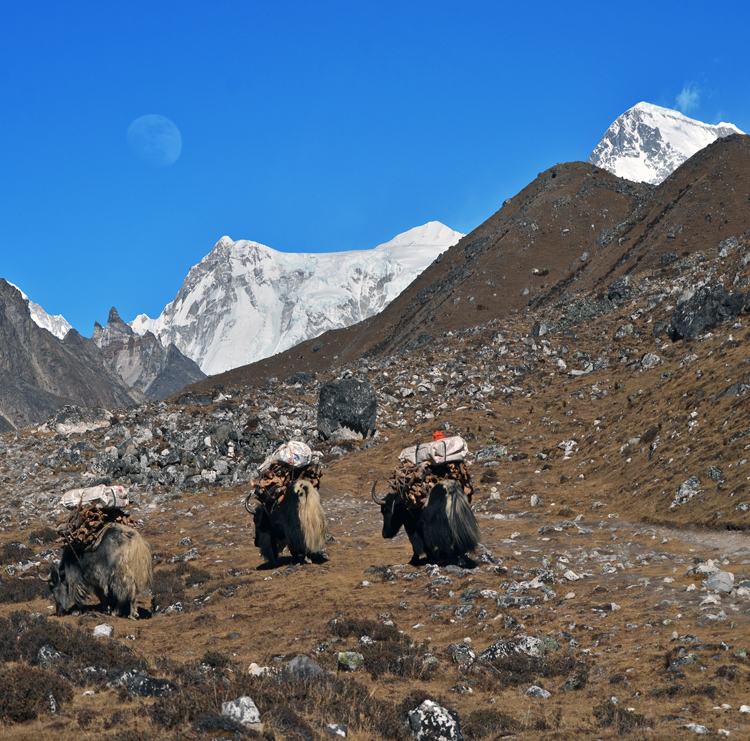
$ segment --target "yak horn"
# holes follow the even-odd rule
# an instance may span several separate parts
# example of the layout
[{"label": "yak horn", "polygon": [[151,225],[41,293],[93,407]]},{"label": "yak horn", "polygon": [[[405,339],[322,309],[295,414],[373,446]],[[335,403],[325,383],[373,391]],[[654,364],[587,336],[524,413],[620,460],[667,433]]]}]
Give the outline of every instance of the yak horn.
[{"label": "yak horn", "polygon": [[376,489],[379,479],[373,484],[371,495],[374,502],[380,506],[385,505],[385,498],[378,498],[376,495]]},{"label": "yak horn", "polygon": [[252,498],[256,490],[252,489],[248,493],[245,498],[244,503],[245,508],[250,514],[254,514],[254,510],[249,506],[251,498]]},{"label": "yak horn", "polygon": [[49,583],[51,580],[51,571],[45,578],[39,571],[38,566],[37,568],[37,575],[39,579],[45,582]]}]

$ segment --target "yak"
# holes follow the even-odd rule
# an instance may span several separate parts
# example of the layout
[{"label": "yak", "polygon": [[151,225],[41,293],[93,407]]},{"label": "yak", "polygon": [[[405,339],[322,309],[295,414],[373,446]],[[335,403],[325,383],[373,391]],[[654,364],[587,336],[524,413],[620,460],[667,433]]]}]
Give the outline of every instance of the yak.
[{"label": "yak", "polygon": [[114,523],[108,526],[90,549],[78,551],[66,546],[63,550],[59,564],[52,568],[49,577],[39,577],[48,582],[54,600],[57,615],[64,615],[75,607],[80,609],[90,600],[93,593],[108,613],[136,620],[139,616],[137,603],[139,595],[151,590],[153,582],[153,570],[150,546],[135,529],[118,523]]},{"label": "yak", "polygon": [[447,479],[432,488],[426,506],[422,509],[408,508],[396,492],[390,492],[383,498],[376,497],[374,484],[371,497],[380,506],[383,517],[382,538],[394,538],[403,526],[414,550],[409,564],[418,565],[423,553],[430,564],[451,561],[473,565],[473,561],[466,555],[475,550],[479,542],[479,532],[477,521],[461,484],[453,479]]},{"label": "yak", "polygon": [[257,505],[254,511],[250,509],[249,502],[252,492],[246,498],[245,505],[248,511],[253,514],[255,529],[254,545],[260,549],[262,559],[274,568],[278,563],[279,554],[287,546],[295,563],[328,560],[323,553],[327,531],[325,517],[318,492],[311,482],[304,480],[299,480],[287,487],[285,492],[270,509],[262,503]]}]

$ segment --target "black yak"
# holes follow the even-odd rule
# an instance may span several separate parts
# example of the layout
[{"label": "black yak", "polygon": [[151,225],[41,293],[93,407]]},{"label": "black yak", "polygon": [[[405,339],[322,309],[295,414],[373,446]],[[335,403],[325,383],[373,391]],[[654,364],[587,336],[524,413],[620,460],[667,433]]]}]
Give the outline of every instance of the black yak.
[{"label": "black yak", "polygon": [[107,526],[92,548],[78,551],[66,546],[63,550],[60,562],[44,580],[48,582],[54,600],[57,615],[64,615],[75,607],[81,608],[90,600],[92,592],[108,612],[138,620],[138,596],[151,590],[153,579],[153,570],[150,546],[135,529],[118,523]]},{"label": "black yak", "polygon": [[479,531],[476,519],[461,484],[453,479],[445,479],[442,483],[436,484],[431,490],[426,506],[422,509],[408,508],[396,492],[391,492],[383,498],[376,498],[374,485],[371,497],[380,506],[383,517],[383,538],[394,538],[403,525],[413,549],[411,565],[417,565],[423,553],[430,563],[453,561],[474,564],[466,554],[474,551],[479,543]]},{"label": "black yak", "polygon": [[262,503],[258,504],[254,511],[250,509],[249,502],[253,492],[248,495],[245,501],[246,508],[253,514],[255,529],[254,545],[260,549],[262,559],[272,566],[277,566],[279,554],[287,546],[294,563],[327,560],[323,553],[326,537],[326,522],[318,491],[310,481],[299,480],[293,484],[289,485],[284,493],[273,505],[268,507]]}]

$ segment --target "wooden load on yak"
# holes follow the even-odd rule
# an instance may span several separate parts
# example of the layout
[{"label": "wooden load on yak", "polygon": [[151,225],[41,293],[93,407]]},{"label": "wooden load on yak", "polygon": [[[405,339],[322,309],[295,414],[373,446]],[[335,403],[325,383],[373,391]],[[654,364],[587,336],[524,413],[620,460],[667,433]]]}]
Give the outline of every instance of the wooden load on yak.
[{"label": "wooden load on yak", "polygon": [[436,484],[445,479],[454,479],[461,485],[470,504],[473,496],[473,487],[465,459],[469,452],[465,441],[459,436],[438,438],[431,442],[405,448],[399,455],[400,465],[395,469],[390,485],[409,509],[423,509],[426,505],[430,492]]},{"label": "wooden load on yak", "polygon": [[133,528],[134,524],[129,514],[123,510],[129,503],[127,489],[121,486],[101,486],[70,490],[63,495],[60,504],[70,511],[58,520],[55,526],[58,536],[57,542],[64,547],[80,552],[95,548],[108,528],[115,522]]},{"label": "wooden load on yak", "polygon": [[259,469],[261,474],[259,478],[251,481],[251,489],[245,499],[245,507],[251,513],[250,501],[254,495],[259,501],[270,512],[282,501],[288,487],[301,480],[308,481],[318,490],[321,478],[321,468],[310,448],[304,442],[290,441],[283,444],[267,457]]}]

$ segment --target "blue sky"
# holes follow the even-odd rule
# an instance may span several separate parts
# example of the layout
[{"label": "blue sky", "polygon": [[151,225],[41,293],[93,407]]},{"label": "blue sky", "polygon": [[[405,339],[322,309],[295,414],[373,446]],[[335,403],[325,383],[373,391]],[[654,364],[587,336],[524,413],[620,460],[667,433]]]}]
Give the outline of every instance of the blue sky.
[{"label": "blue sky", "polygon": [[[750,71],[746,41],[750,6],[732,1],[713,11],[703,2],[593,3],[370,0],[283,2],[45,2],[5,3],[0,11],[0,276],[18,285],[50,314],[62,314],[86,337],[114,305],[127,322],[141,312],[156,317],[175,296],[190,267],[206,255],[222,235],[261,242],[278,250],[310,252],[370,248],[427,221],[438,220],[459,231],[470,232],[542,171],[558,162],[586,159],[613,120],[640,100],[676,109],[710,124],[725,120],[750,133]],[[145,160],[129,144],[128,129],[137,118],[153,114],[172,120],[182,141],[178,159],[164,167]]]}]

